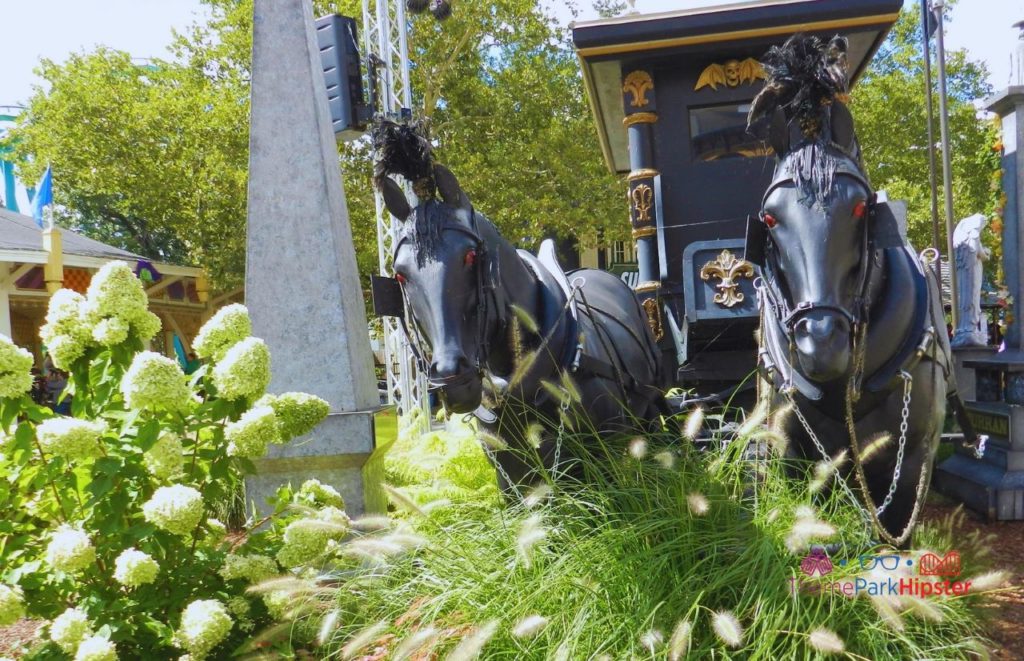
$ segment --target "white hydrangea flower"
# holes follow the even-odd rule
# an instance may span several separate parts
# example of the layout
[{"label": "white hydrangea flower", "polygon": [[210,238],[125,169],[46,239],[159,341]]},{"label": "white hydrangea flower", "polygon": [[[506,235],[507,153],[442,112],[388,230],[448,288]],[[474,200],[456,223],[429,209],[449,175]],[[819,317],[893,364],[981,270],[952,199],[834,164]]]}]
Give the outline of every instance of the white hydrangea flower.
[{"label": "white hydrangea flower", "polygon": [[74,661],[115,661],[118,659],[114,643],[104,636],[98,635],[92,635],[81,642],[74,657]]},{"label": "white hydrangea flower", "polygon": [[212,374],[212,380],[220,397],[230,400],[245,398],[254,400],[263,395],[270,381],[270,352],[264,341],[258,338],[248,337],[234,344],[215,365]]},{"label": "white hydrangea flower", "polygon": [[85,612],[79,608],[68,608],[50,624],[50,639],[66,652],[70,654],[74,653],[83,639],[93,634],[92,626]]},{"label": "white hydrangea flower", "polygon": [[311,562],[324,555],[330,541],[339,539],[351,530],[351,521],[345,513],[335,507],[326,507],[317,514],[316,518],[306,518],[293,521],[286,527],[283,535],[284,543],[277,555],[278,562],[285,567],[294,568]]},{"label": "white hydrangea flower", "polygon": [[162,326],[162,321],[158,316],[147,310],[142,312],[131,320],[131,328],[134,329],[138,337],[142,340],[149,340],[161,330]]},{"label": "white hydrangea flower", "polygon": [[121,382],[120,389],[128,407],[132,409],[164,409],[172,411],[181,411],[186,409],[191,401],[191,393],[186,376],[177,362],[163,355],[150,351],[143,351],[136,355]]},{"label": "white hydrangea flower", "polygon": [[236,343],[250,336],[252,332],[251,322],[246,306],[239,304],[232,304],[220,309],[202,328],[193,342],[193,348],[199,357],[211,359],[217,361]]},{"label": "white hydrangea flower", "polygon": [[143,461],[148,471],[155,477],[162,479],[173,478],[182,472],[184,461],[182,442],[178,436],[172,433],[164,433],[158,440],[143,456]]},{"label": "white hydrangea flower", "polygon": [[0,583],[0,627],[10,625],[25,615],[25,610],[22,590],[17,586],[11,586]]},{"label": "white hydrangea flower", "polygon": [[110,317],[99,321],[92,329],[92,339],[98,344],[109,347],[123,343],[128,338],[129,328],[129,323],[118,317]]},{"label": "white hydrangea flower", "polygon": [[345,507],[344,500],[338,491],[331,486],[322,484],[318,479],[310,479],[303,483],[299,490],[294,497],[295,502],[301,502],[317,506],[330,506],[343,510]]},{"label": "white hydrangea flower", "polygon": [[83,355],[91,337],[91,332],[84,319],[83,311],[85,300],[80,294],[68,289],[60,289],[50,297],[46,322],[40,330],[40,335],[55,366],[61,369],[68,369],[74,361]]},{"label": "white hydrangea flower", "polygon": [[56,417],[44,421],[37,426],[36,431],[37,438],[43,451],[73,461],[97,457],[102,454],[100,439],[107,429],[106,423],[101,420],[89,421],[68,417]]},{"label": "white hydrangea flower", "polygon": [[150,555],[134,548],[129,548],[122,552],[115,560],[114,578],[120,583],[128,587],[137,587],[144,584],[152,583],[156,578],[159,572],[159,565]]},{"label": "white hydrangea flower", "polygon": [[204,505],[200,492],[193,488],[182,485],[159,487],[143,506],[143,515],[146,520],[171,533],[186,536],[191,535],[204,516]]},{"label": "white hydrangea flower", "polygon": [[5,335],[0,334],[0,399],[19,397],[31,389],[33,380],[31,370],[34,360],[30,352],[14,344],[12,340]]},{"label": "white hydrangea flower", "polygon": [[266,403],[272,407],[277,416],[283,442],[310,432],[328,415],[330,409],[328,402],[314,395],[298,392],[290,392],[277,396],[268,396],[264,398]]},{"label": "white hydrangea flower", "polygon": [[225,438],[228,442],[227,455],[249,458],[262,458],[266,453],[268,444],[279,441],[279,431],[276,417],[273,409],[267,406],[261,406],[250,409],[243,414],[238,421],[230,423],[225,427]]},{"label": "white hydrangea flower", "polygon": [[227,607],[230,613],[238,617],[246,617],[251,611],[251,606],[248,600],[243,596],[239,595],[228,600]]},{"label": "white hydrangea flower", "polygon": [[232,627],[233,621],[224,605],[219,600],[196,600],[188,605],[182,615],[181,626],[177,634],[178,644],[189,652],[193,658],[203,658],[214,648],[226,638]]},{"label": "white hydrangea flower", "polygon": [[219,573],[226,580],[244,579],[251,584],[258,583],[279,574],[277,563],[268,556],[255,554],[249,555],[230,554],[226,556],[224,564]]},{"label": "white hydrangea flower", "polygon": [[268,591],[262,595],[263,601],[271,617],[276,621],[280,621],[286,619],[296,600],[292,592],[278,590],[276,591]]},{"label": "white hydrangea flower", "polygon": [[142,282],[138,279],[129,265],[122,261],[112,261],[103,265],[90,281],[83,310],[87,318],[94,322],[111,317],[117,317],[130,322],[147,310],[149,301]]},{"label": "white hydrangea flower", "polygon": [[46,561],[53,569],[69,573],[75,573],[89,567],[95,561],[95,550],[89,537],[82,529],[63,524],[52,533],[50,542],[46,550]]}]

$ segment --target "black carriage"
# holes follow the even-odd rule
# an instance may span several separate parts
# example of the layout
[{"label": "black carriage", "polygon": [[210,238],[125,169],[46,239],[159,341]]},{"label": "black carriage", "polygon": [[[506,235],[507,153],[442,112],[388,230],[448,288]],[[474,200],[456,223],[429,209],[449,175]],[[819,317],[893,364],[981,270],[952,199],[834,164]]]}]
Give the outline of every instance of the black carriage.
[{"label": "black carriage", "polygon": [[799,31],[827,38],[840,34],[849,39],[848,59],[851,82],[858,80],[898,16],[903,0],[771,0],[648,15],[634,15],[575,24],[573,36],[606,163],[613,172],[627,175],[630,215],[638,272],[634,287],[667,362],[677,364],[676,385],[695,389],[702,396],[728,391],[751,375],[755,367],[758,311],[754,285],[757,269],[744,259],[744,237],[748,216],[756,213],[773,173],[774,156],[761,131],[746,131],[748,104],[761,88],[764,72],[758,60],[771,47]]}]

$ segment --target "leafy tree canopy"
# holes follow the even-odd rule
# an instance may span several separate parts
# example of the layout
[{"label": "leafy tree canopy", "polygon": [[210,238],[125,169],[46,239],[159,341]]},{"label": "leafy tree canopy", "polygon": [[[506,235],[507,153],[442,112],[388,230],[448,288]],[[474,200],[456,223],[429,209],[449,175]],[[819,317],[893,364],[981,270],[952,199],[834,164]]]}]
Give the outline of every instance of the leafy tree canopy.
[{"label": "leafy tree canopy", "polygon": [[[932,244],[932,235],[924,65],[919,6],[911,6],[905,9],[859,84],[853,90],[851,106],[870,179],[875,188],[886,190],[890,198],[908,201],[909,235],[913,246],[919,250]],[[949,126],[954,208],[954,222],[974,213],[994,214],[996,197],[993,178],[998,168],[998,155],[993,149],[996,139],[993,125],[981,118],[972,101],[988,96],[992,91],[984,64],[970,60],[964,50],[946,50]],[[945,256],[944,210],[942,192],[942,166],[938,120],[937,67],[933,67],[936,156],[937,180],[939,191],[940,249]],[[999,226],[990,225],[987,242],[998,244]]]}]

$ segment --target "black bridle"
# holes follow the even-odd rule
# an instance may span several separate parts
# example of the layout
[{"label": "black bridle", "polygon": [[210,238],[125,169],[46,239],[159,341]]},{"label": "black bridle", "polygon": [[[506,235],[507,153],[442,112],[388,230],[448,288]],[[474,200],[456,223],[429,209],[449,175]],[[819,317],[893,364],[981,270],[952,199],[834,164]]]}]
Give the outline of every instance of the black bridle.
[{"label": "black bridle", "polygon": [[[867,320],[870,305],[869,292],[873,260],[872,255],[871,224],[875,216],[877,197],[862,173],[851,168],[841,166],[836,172],[837,176],[849,176],[862,184],[869,193],[866,212],[862,229],[862,256],[852,308],[815,301],[802,301],[792,304],[780,284],[779,246],[768,236],[765,254],[763,291],[768,304],[787,336],[792,337],[796,323],[804,316],[813,311],[823,311],[835,313],[845,317],[854,331]],[[765,223],[765,204],[769,196],[780,187],[788,184],[799,185],[794,177],[788,175],[774,179],[762,197],[759,221]]]}]

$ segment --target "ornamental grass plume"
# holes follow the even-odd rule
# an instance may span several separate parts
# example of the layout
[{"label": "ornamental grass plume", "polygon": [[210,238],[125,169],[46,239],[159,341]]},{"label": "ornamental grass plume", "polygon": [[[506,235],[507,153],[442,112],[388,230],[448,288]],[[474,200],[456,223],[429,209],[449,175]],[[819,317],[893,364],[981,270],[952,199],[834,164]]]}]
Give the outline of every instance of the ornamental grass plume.
[{"label": "ornamental grass plume", "polygon": [[204,324],[193,342],[193,348],[199,357],[219,361],[232,346],[251,335],[252,331],[251,321],[246,306],[239,304],[232,304],[222,308],[208,321]]},{"label": "ornamental grass plume", "polygon": [[674,629],[669,641],[667,654],[669,661],[679,661],[688,654],[691,642],[692,634],[692,625],[690,621],[686,620],[681,620]]},{"label": "ornamental grass plume", "polygon": [[73,654],[78,648],[79,644],[86,638],[93,635],[93,629],[87,615],[81,608],[72,607],[67,609],[53,620],[49,627],[49,638],[63,650],[69,654]]},{"label": "ornamental grass plume", "polygon": [[719,639],[729,647],[738,648],[742,645],[743,629],[740,623],[734,614],[728,611],[717,611],[712,618],[712,628]]},{"label": "ornamental grass plume", "polygon": [[512,632],[514,637],[526,639],[535,637],[548,625],[548,619],[538,614],[534,614],[524,618],[517,623]]},{"label": "ornamental grass plume", "polygon": [[155,477],[159,479],[168,479],[176,477],[182,472],[184,465],[184,450],[180,438],[172,432],[168,432],[161,435],[157,441],[143,456],[143,462],[147,470]]},{"label": "ornamental grass plume", "polygon": [[74,661],[114,661],[118,658],[115,645],[104,635],[91,635],[83,640],[78,646],[77,650],[74,657]]},{"label": "ornamental grass plume", "polygon": [[384,620],[366,627],[355,634],[346,644],[341,650],[341,658],[346,661],[352,659],[371,643],[378,639],[381,634],[389,628],[390,624],[388,621]]},{"label": "ornamental grass plume", "polygon": [[0,626],[6,626],[11,624],[18,620],[25,615],[25,606],[22,591],[20,587],[0,584]]},{"label": "ornamental grass plume", "polygon": [[[433,646],[440,634],[439,630],[432,626],[427,626],[404,639],[393,652],[390,658],[394,661],[403,661],[419,651]],[[416,656],[421,656],[430,657],[425,653]]]},{"label": "ornamental grass plume", "polygon": [[642,460],[646,457],[648,449],[647,441],[643,438],[638,437],[631,440],[628,446],[628,452],[636,460]]},{"label": "ornamental grass plume", "polygon": [[816,462],[812,479],[809,487],[811,492],[815,493],[821,490],[837,472],[840,467],[846,462],[848,451],[844,449],[836,455],[828,460],[823,460]]},{"label": "ornamental grass plume", "polygon": [[445,661],[471,661],[479,657],[484,647],[496,633],[499,625],[499,620],[491,620],[480,627],[470,631],[448,655]]},{"label": "ornamental grass plume", "polygon": [[543,525],[543,518],[541,514],[535,513],[528,517],[521,526],[516,543],[517,553],[526,568],[532,567],[532,559],[534,547],[546,538],[548,534],[547,530]]},{"label": "ornamental grass plume", "polygon": [[46,550],[46,562],[55,570],[68,573],[76,573],[85,569],[94,563],[96,553],[91,541],[87,534],[80,528],[62,524],[52,533],[51,538]]},{"label": "ornamental grass plume", "polygon": [[691,440],[695,439],[700,432],[703,425],[704,417],[704,410],[698,407],[689,413],[686,419],[684,430],[684,436]]},{"label": "ornamental grass plume", "polygon": [[1007,571],[990,571],[968,579],[971,584],[970,589],[971,593],[977,593],[990,591],[1002,587],[1007,583],[1011,576]]},{"label": "ornamental grass plume", "polygon": [[31,369],[33,365],[33,357],[30,352],[18,346],[6,335],[0,334],[0,399],[19,397],[31,389],[33,380]]},{"label": "ornamental grass plume", "polygon": [[100,442],[101,437],[107,431],[106,423],[101,420],[89,421],[68,417],[55,417],[44,421],[37,426],[36,433],[40,448],[45,452],[70,461],[80,461],[101,456],[103,451]]},{"label": "ornamental grass plume", "polygon": [[245,399],[255,400],[261,397],[269,384],[271,376],[270,367],[270,352],[265,342],[259,338],[248,337],[233,345],[214,366],[212,373],[212,380],[219,397],[229,400]]},{"label": "ornamental grass plume", "polygon": [[785,541],[787,548],[793,553],[798,553],[806,549],[811,540],[830,538],[836,534],[836,528],[827,522],[819,520],[812,514],[811,516],[798,516],[792,527]]},{"label": "ornamental grass plume", "polygon": [[144,519],[155,524],[160,528],[177,535],[187,536],[192,534],[203,517],[204,513],[204,505],[201,494],[194,488],[182,485],[172,485],[158,488],[150,499],[142,507]]},{"label": "ornamental grass plume", "polygon": [[816,651],[823,654],[842,654],[845,650],[845,645],[843,641],[837,634],[830,630],[823,627],[819,627],[810,633],[808,642],[811,647]]},{"label": "ornamental grass plume", "polygon": [[244,579],[248,584],[255,584],[266,580],[280,573],[276,561],[268,556],[256,554],[246,555],[230,554],[225,557],[224,564],[220,570],[220,575],[226,580]]},{"label": "ornamental grass plume", "polygon": [[229,456],[242,457],[250,459],[260,458],[265,455],[269,444],[278,442],[280,438],[277,419],[272,408],[268,406],[258,406],[247,411],[236,421],[228,424],[225,428],[225,438],[228,442],[227,452]]},{"label": "ornamental grass plume", "polygon": [[208,600],[195,600],[186,607],[181,618],[181,625],[176,634],[176,642],[191,654],[193,659],[202,659],[227,637],[233,625],[233,621],[224,605],[218,600],[210,599]]},{"label": "ornamental grass plume", "polygon": [[687,504],[691,513],[696,516],[703,516],[708,513],[710,507],[708,499],[702,494],[694,492],[687,495]]},{"label": "ornamental grass plume", "polygon": [[154,582],[159,572],[159,565],[150,555],[134,548],[129,548],[122,552],[115,560],[114,579],[127,587],[135,587]]},{"label": "ornamental grass plume", "polygon": [[641,635],[640,640],[641,645],[651,654],[654,655],[657,649],[660,648],[664,641],[664,636],[662,632],[656,629],[652,629]]},{"label": "ornamental grass plume", "polygon": [[163,410],[178,412],[187,410],[191,402],[192,395],[186,376],[177,362],[163,355],[150,351],[144,351],[137,354],[122,379],[120,389],[128,408],[134,410]]}]

